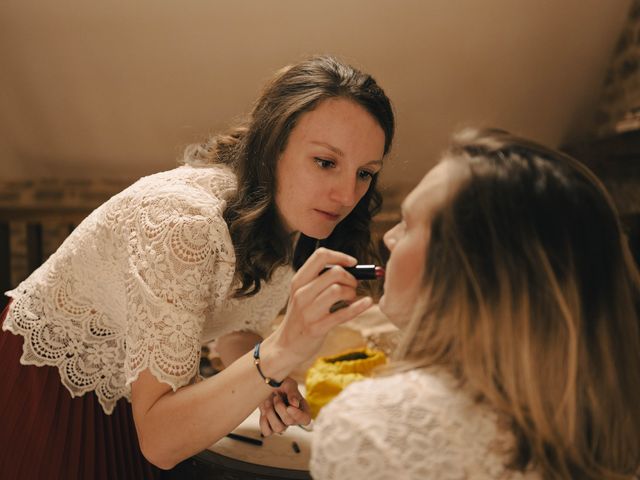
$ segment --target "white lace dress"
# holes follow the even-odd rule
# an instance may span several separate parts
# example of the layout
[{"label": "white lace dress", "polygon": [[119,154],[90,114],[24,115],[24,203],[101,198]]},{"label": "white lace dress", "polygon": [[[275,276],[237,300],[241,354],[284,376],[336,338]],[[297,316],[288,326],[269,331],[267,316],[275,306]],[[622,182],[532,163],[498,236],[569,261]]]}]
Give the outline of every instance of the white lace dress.
[{"label": "white lace dress", "polygon": [[147,367],[155,377],[176,389],[191,382],[197,374],[201,344],[232,331],[245,330],[266,334],[278,312],[286,303],[292,270],[282,266],[256,296],[241,300],[232,299],[235,256],[227,226],[222,217],[227,199],[236,187],[235,175],[225,166],[195,167],[184,166],[143,178],[105,203],[89,215],[42,266],[16,288],[6,293],[14,300],[2,328],[25,337],[21,364],[56,366],[62,381],[74,397],[94,390],[105,412],[111,413],[118,398],[130,397],[130,385]]},{"label": "white lace dress", "polygon": [[508,460],[506,453],[513,444],[513,437],[508,431],[498,428],[498,415],[486,405],[475,403],[469,393],[456,387],[453,378],[443,373],[415,370],[351,384],[320,412],[314,427],[310,467],[313,478],[317,480],[341,479],[398,480],[528,479],[540,479],[534,471],[523,474],[506,469],[504,465]]}]

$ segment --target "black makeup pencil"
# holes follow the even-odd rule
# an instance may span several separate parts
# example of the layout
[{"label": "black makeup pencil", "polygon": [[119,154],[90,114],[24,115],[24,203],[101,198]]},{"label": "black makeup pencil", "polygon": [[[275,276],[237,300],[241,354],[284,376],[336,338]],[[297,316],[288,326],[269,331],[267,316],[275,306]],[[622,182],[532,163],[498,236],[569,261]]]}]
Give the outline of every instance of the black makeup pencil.
[{"label": "black makeup pencil", "polygon": [[263,445],[263,441],[259,439],[256,439],[242,435],[233,433],[230,433],[226,435],[229,438],[246,443],[258,446],[262,446]]}]

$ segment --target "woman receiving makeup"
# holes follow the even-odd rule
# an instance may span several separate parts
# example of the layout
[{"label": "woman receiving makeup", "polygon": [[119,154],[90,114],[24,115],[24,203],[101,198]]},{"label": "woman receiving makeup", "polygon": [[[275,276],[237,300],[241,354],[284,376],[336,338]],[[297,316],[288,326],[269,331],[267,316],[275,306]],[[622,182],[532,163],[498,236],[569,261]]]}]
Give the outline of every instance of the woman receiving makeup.
[{"label": "woman receiving makeup", "polygon": [[[0,337],[0,425],[0,470],[5,478],[149,478],[213,444],[243,421],[260,404],[266,434],[310,421],[308,408],[289,373],[318,350],[328,330],[368,309],[372,299],[356,297],[357,279],[339,267],[319,275],[329,263],[347,267],[371,260],[370,221],[381,201],[375,182],[393,140],[394,118],[390,101],[372,77],[330,56],[313,57],[280,70],[266,86],[244,124],[186,149],[184,166],[143,178],[96,209],[40,268],[7,295],[12,299],[2,318]],[[197,379],[201,344],[216,338],[226,369],[212,378]],[[286,316],[272,334],[273,319],[286,304]],[[349,306],[332,312],[331,306],[341,301]]]},{"label": "woman receiving makeup", "polygon": [[531,479],[633,479],[640,473],[640,323],[640,277],[612,202],[599,180],[586,167],[566,155],[502,131],[468,129],[455,136],[451,148],[402,203],[403,221],[385,234],[384,241],[390,251],[380,309],[402,330],[395,363],[375,378],[351,384],[320,412],[314,427],[311,468],[314,479]]}]

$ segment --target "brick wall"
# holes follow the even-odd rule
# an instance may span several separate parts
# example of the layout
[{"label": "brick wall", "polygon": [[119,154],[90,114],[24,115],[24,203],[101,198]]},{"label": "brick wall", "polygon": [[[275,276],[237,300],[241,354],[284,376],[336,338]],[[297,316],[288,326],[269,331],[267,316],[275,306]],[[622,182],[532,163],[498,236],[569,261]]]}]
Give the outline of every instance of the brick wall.
[{"label": "brick wall", "polygon": [[95,208],[131,182],[123,180],[74,180],[41,179],[37,180],[0,182],[0,280],[2,291],[15,286],[26,277],[55,251],[77,224]]},{"label": "brick wall", "polygon": [[614,55],[607,74],[599,106],[596,115],[594,131],[596,137],[602,137],[631,129],[640,129],[640,0],[633,0],[631,6],[628,19],[619,38]]}]

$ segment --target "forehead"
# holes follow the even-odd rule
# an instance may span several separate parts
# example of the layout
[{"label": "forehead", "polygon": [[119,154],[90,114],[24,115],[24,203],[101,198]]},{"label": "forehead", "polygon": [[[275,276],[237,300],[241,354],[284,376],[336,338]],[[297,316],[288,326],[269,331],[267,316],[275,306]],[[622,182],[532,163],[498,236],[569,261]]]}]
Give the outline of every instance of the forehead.
[{"label": "forehead", "polygon": [[469,177],[470,173],[467,167],[461,163],[450,160],[444,160],[439,163],[426,174],[417,186],[407,197],[403,205],[403,209],[406,215],[418,219],[430,218],[436,212],[444,206],[448,200],[462,185]]},{"label": "forehead", "polygon": [[376,119],[361,105],[355,101],[347,98],[337,97],[332,97],[319,100],[312,108],[302,113],[299,118],[297,124],[300,125],[307,125],[329,118],[334,120],[338,119],[341,120],[355,116],[367,115],[373,121],[377,123]]},{"label": "forehead", "polygon": [[360,148],[365,145],[369,145],[368,150],[376,151],[376,156],[380,157],[379,149],[384,149],[385,136],[384,131],[374,116],[361,105],[351,100],[343,98],[329,98],[321,101],[311,110],[304,113],[299,117],[291,133],[290,139],[297,141],[324,141],[331,140],[333,146],[341,149],[343,146],[356,145]]}]

